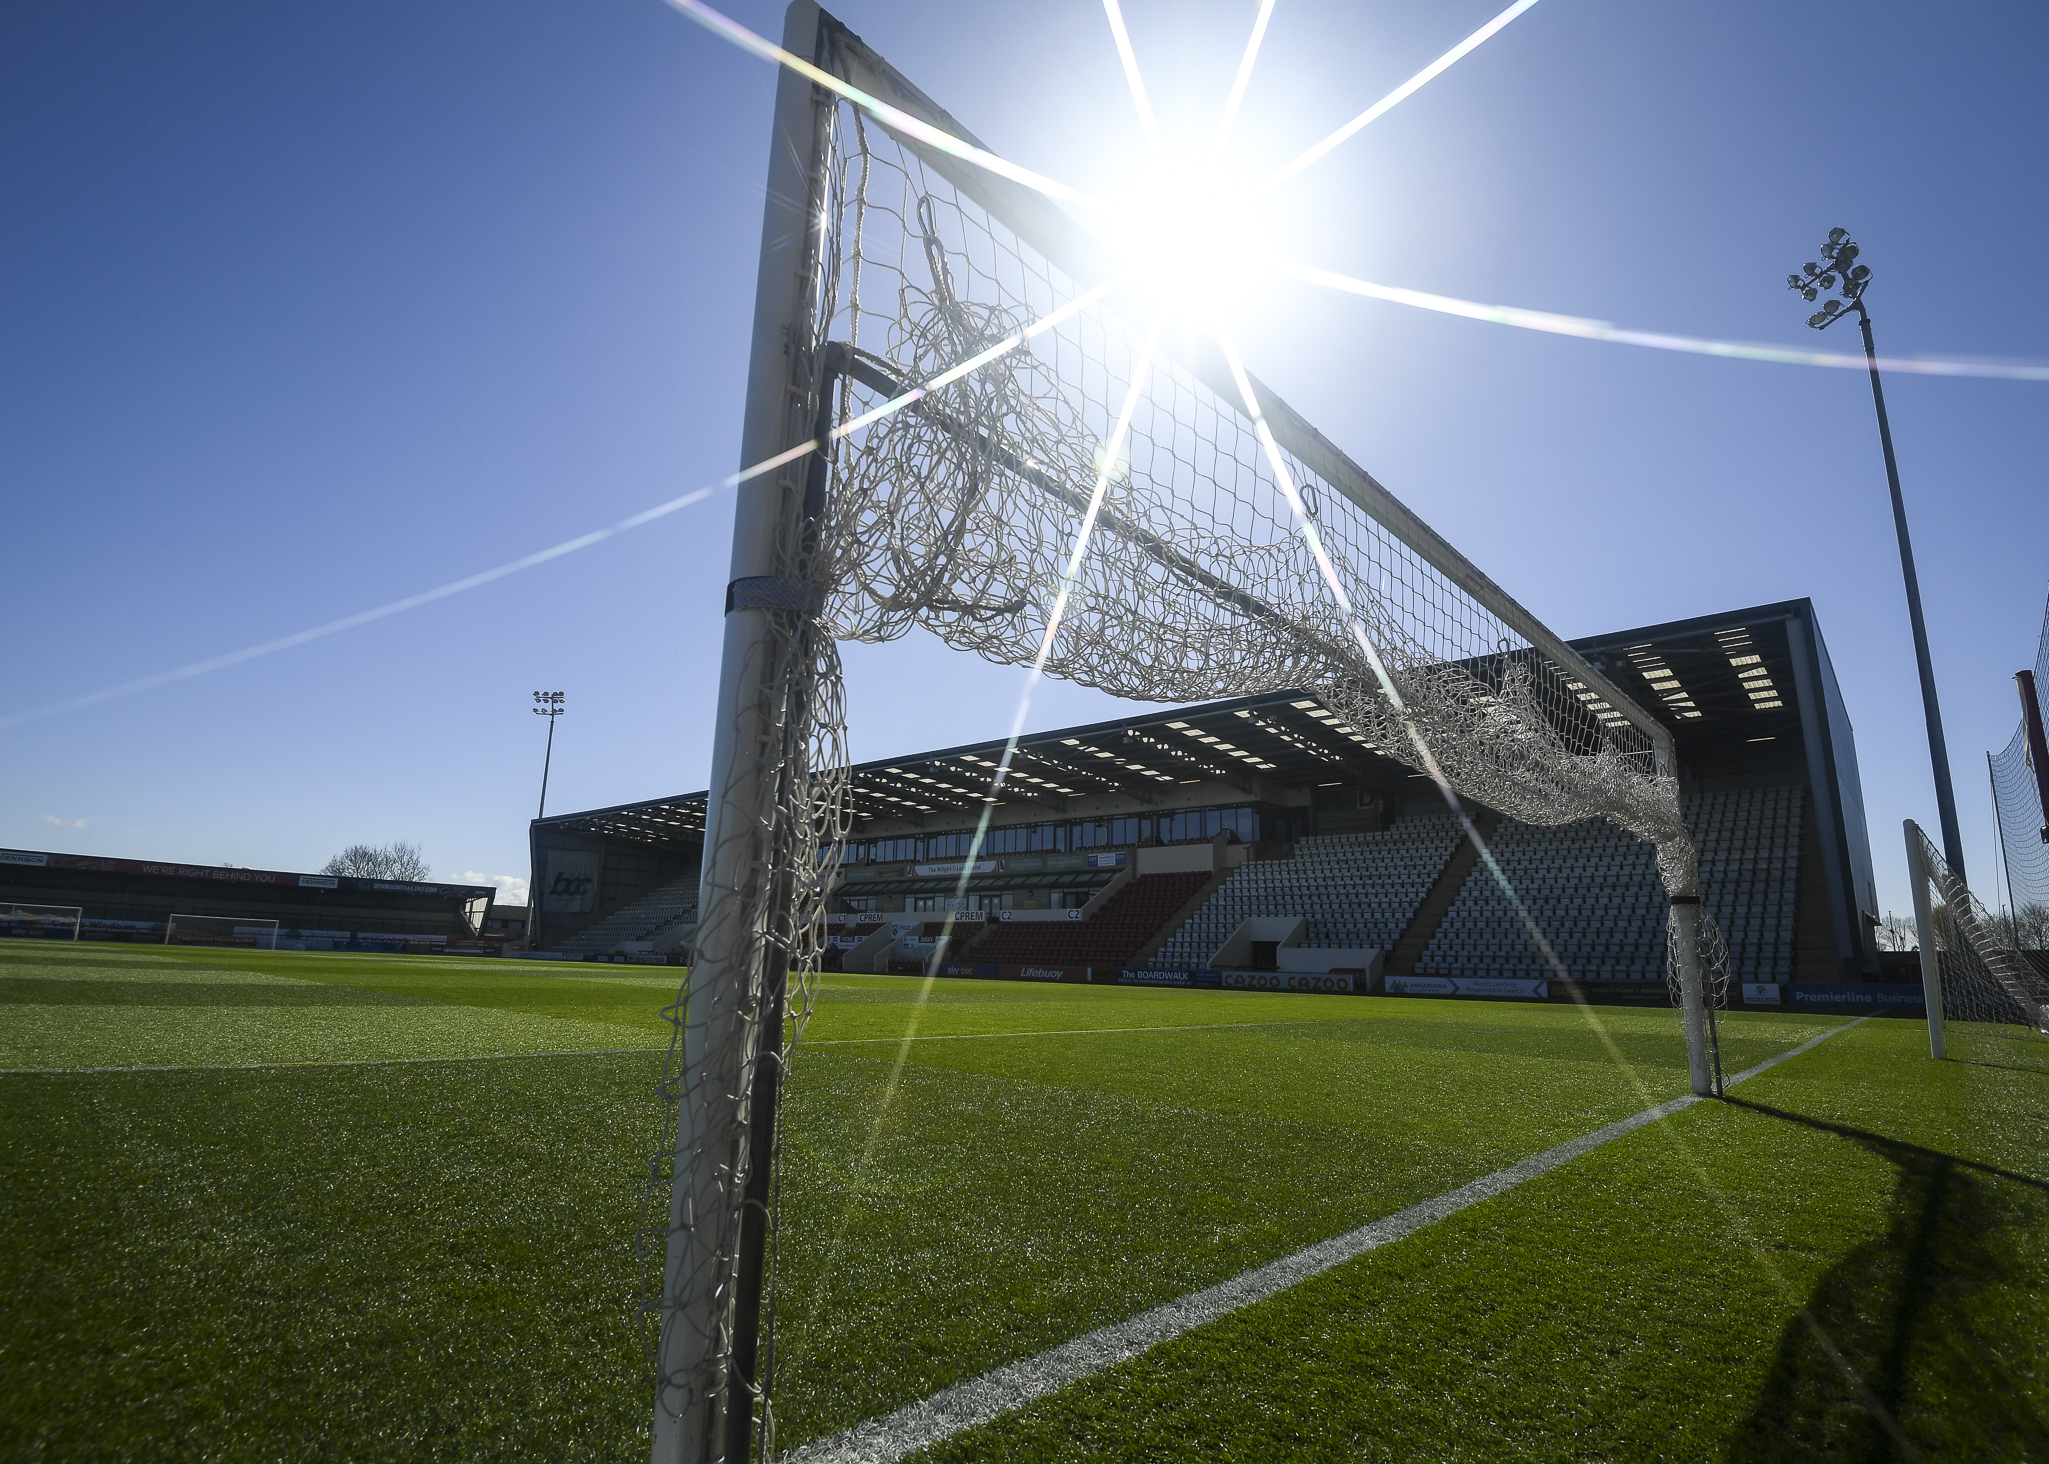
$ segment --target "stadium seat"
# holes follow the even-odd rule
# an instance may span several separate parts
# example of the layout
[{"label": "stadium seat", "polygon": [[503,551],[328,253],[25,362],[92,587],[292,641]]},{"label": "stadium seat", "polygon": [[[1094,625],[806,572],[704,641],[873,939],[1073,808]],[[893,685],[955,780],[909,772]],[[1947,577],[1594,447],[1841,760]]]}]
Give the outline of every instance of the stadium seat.
[{"label": "stadium seat", "polygon": [[1295,844],[1292,859],[1250,862],[1236,869],[1189,920],[1164,943],[1149,964],[1158,969],[1202,968],[1244,919],[1254,916],[1304,916],[1307,922],[1304,945],[1313,948],[1392,948],[1462,838],[1456,818],[1446,812],[1400,818],[1384,831],[1305,838]]},{"label": "stadium seat", "polygon": [[[1542,829],[1505,819],[1491,846],[1504,875],[1573,980],[1656,980],[1664,977],[1667,903],[1651,846],[1600,820]],[[1788,787],[1687,794],[1682,808],[1700,850],[1702,899],[1729,943],[1729,977],[1738,982],[1790,981],[1804,790]],[[1416,966],[1419,973],[1540,978],[1555,975],[1491,873],[1484,864],[1475,866]]]}]

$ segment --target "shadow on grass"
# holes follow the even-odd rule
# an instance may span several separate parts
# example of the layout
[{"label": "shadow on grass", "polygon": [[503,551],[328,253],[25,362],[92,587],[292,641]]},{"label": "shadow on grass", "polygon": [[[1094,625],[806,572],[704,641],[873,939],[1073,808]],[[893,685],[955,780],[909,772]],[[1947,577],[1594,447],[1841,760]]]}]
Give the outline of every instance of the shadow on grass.
[{"label": "shadow on grass", "polygon": [[1809,1116],[1730,1098],[1732,1106],[1848,1139],[1895,1166],[1897,1177],[1889,1233],[1856,1249],[1826,1273],[1783,1334],[1756,1404],[1724,1455],[1727,1464],[1796,1460],[2049,1459],[2049,1423],[2031,1377],[2025,1321],[1996,1290],[1996,1283],[2016,1281],[2017,1262],[2034,1249],[2049,1214],[2049,1185],[2041,1180]]}]

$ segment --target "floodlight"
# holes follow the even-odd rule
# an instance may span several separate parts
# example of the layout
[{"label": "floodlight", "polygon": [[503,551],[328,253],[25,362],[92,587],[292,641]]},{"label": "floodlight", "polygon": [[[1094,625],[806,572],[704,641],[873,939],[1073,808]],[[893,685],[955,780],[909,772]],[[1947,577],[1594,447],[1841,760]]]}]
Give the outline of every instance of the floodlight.
[{"label": "floodlight", "polygon": [[1848,230],[1839,227],[1831,229],[1829,236],[1830,242],[1838,242],[1848,237]]},{"label": "floodlight", "polygon": [[1842,308],[1841,302],[1833,298],[1824,302],[1823,309],[1825,313],[1832,316],[1839,312]]},{"label": "floodlight", "polygon": [[1811,277],[1818,274],[1821,268],[1819,264],[1815,262],[1807,262],[1803,267],[1806,274]]},{"label": "floodlight", "polygon": [[1804,299],[1809,302],[1815,301],[1818,296],[1818,290],[1810,285],[1802,290],[1802,294]]},{"label": "floodlight", "polygon": [[1860,285],[1869,278],[1870,272],[1869,266],[1857,265],[1849,271],[1849,278]]}]

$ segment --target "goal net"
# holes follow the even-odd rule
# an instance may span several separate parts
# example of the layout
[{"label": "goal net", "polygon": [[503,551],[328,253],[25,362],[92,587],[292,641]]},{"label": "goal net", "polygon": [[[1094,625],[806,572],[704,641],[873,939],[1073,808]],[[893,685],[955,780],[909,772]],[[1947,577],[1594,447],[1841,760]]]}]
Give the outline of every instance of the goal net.
[{"label": "goal net", "polygon": [[83,907],[6,902],[0,902],[0,935],[14,937],[69,939],[75,942],[80,939]]},{"label": "goal net", "polygon": [[279,920],[236,916],[172,914],[166,921],[165,945],[236,946],[276,950]]},{"label": "goal net", "polygon": [[2025,1038],[2049,1034],[2049,960],[2018,945],[2014,923],[1991,915],[1950,867],[1914,821],[1906,821],[1905,833],[1932,1055],[1940,1060],[1952,1045],[1964,1049],[1995,1043],[2036,1066],[2049,1065],[2049,1054]]},{"label": "goal net", "polygon": [[2021,703],[2021,719],[2008,746],[1996,753],[1987,753],[2009,911],[2034,949],[2049,947],[2049,737],[2044,734],[2049,720],[2049,614],[2046,610],[2034,667],[2015,676]]},{"label": "goal net", "polygon": [[[1719,947],[1700,907],[1697,856],[1680,811],[1671,735],[1242,367],[1227,341],[1178,358],[1091,237],[1044,197],[785,68],[778,95],[741,460],[782,466],[747,478],[736,510],[695,965],[668,1016],[675,1025],[640,1243],[657,1368],[656,1460],[771,1456],[778,1090],[813,996],[829,882],[844,829],[845,741],[837,640],[887,641],[921,627],[955,648],[1146,701],[1193,701],[1299,688],[1314,692],[1358,745],[1431,775],[1443,790],[1539,826],[1603,817],[1654,845],[1671,902],[1670,945],[1695,1093],[1719,1089],[1701,949]],[[830,76],[974,147],[971,134],[831,17],[798,0],[787,19],[784,48]]]}]

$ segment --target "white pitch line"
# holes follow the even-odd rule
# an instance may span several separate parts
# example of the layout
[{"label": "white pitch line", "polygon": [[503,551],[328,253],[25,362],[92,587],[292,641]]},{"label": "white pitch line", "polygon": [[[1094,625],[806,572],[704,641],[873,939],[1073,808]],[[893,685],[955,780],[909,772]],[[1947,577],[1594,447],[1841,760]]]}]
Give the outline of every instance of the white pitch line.
[{"label": "white pitch line", "polygon": [[0,1076],[60,1075],[266,1070],[331,1067],[449,1063],[660,1052],[668,1051],[666,1046],[610,1049],[587,1049],[518,1053],[498,1053],[432,1057],[369,1059],[336,1059],[227,1064],[147,1065],[64,1068],[0,1068]]},{"label": "white pitch line", "polygon": [[[944,1390],[920,1402],[791,1451],[789,1464],[887,1464],[1033,1403],[1066,1386],[1138,1356],[1149,1349],[1290,1288],[1559,1167],[1619,1137],[1705,1101],[1689,1094],[1649,1108],[1381,1219],[1041,1353]],[[1744,1082],[1869,1019],[1867,1015],[1833,1029],[1728,1078],[1725,1088]]]}]

